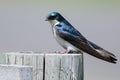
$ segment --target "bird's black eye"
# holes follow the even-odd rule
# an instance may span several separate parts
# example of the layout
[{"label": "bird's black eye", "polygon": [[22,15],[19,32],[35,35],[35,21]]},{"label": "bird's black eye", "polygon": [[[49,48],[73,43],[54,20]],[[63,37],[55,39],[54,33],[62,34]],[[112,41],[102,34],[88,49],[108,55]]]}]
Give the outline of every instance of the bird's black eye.
[{"label": "bird's black eye", "polygon": [[48,20],[52,20],[56,19],[56,16],[50,16],[49,15]]}]

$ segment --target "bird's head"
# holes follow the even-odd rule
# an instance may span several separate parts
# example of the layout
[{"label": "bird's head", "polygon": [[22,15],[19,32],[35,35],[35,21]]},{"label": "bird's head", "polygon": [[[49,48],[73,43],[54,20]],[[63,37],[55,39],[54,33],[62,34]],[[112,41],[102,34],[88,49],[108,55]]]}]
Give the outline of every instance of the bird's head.
[{"label": "bird's head", "polygon": [[64,19],[61,15],[61,14],[57,12],[53,12],[51,13],[46,17],[46,21],[54,21],[52,20],[62,21]]}]

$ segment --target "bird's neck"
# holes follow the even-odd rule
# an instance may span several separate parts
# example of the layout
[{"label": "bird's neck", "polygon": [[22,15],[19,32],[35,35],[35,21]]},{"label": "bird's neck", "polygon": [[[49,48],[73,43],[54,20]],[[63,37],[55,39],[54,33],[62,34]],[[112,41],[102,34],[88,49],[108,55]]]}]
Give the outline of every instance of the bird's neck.
[{"label": "bird's neck", "polygon": [[51,20],[50,23],[52,26],[53,27],[60,23],[58,20]]}]

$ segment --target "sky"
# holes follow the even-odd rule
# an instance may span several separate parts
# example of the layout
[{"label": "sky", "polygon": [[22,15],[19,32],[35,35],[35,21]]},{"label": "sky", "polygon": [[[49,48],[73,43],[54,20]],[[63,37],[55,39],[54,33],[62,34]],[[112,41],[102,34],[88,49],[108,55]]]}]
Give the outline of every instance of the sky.
[{"label": "sky", "polygon": [[120,30],[120,1],[118,0],[49,0],[51,1],[45,0],[0,0],[0,51],[1,55],[6,52],[27,51],[42,52],[65,51],[55,40],[53,37],[52,32],[51,25],[47,22],[45,20],[46,16],[51,12],[52,12],[56,11],[60,13],[77,29],[89,40],[97,44],[107,50],[113,53],[117,56],[118,60],[117,64],[112,64],[95,58],[85,53],[84,54],[84,74],[85,79],[83,80],[119,80],[120,78],[119,73],[120,75],[120,60],[119,62],[120,56],[120,36],[119,38]]}]

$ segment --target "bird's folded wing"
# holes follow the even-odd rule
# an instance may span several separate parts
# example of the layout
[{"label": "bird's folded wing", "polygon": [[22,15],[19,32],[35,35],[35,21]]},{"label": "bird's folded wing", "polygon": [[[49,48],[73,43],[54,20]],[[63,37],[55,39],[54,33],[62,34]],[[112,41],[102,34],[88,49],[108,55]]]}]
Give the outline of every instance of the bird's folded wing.
[{"label": "bird's folded wing", "polygon": [[115,56],[111,53],[105,50],[91,42],[81,38],[82,37],[76,36],[68,33],[60,32],[60,31],[56,33],[63,39],[67,41],[72,44],[72,45],[85,52],[93,56],[98,58],[112,63],[116,63],[116,59],[117,60]]}]

